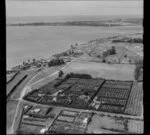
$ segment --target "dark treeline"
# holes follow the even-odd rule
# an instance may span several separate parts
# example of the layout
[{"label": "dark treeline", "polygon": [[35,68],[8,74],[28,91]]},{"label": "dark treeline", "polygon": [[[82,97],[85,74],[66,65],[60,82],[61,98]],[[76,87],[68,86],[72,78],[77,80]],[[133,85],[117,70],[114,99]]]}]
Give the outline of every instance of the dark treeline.
[{"label": "dark treeline", "polygon": [[137,62],[136,60],[134,73],[135,80],[138,80],[140,75],[143,68],[143,61],[142,60],[138,60]]},{"label": "dark treeline", "polygon": [[13,79],[14,81],[14,78],[18,75],[20,71],[19,71],[17,72],[13,75],[13,76],[7,83],[7,84],[11,82]]},{"label": "dark treeline", "polygon": [[55,58],[57,59],[52,59],[48,64],[49,67],[58,65],[65,64],[65,63],[63,59]]},{"label": "dark treeline", "polygon": [[70,72],[72,73],[67,74],[63,79],[54,85],[56,87],[57,87],[63,83],[65,81],[70,78],[77,78],[88,79],[92,79],[92,76],[88,74],[84,74],[74,73]]},{"label": "dark treeline", "polygon": [[104,51],[103,54],[103,56],[104,58],[110,55],[112,55],[116,54],[116,50],[114,46],[111,47],[113,48],[106,50],[108,51]]},{"label": "dark treeline", "polygon": [[8,102],[11,96],[13,92],[14,94],[14,92],[19,85],[26,79],[28,75],[26,74],[27,75],[23,76],[24,77],[20,80],[18,82],[12,89],[8,94],[7,96],[7,100]]},{"label": "dark treeline", "polygon": [[71,22],[56,22],[52,23],[48,22],[39,22],[25,23],[10,24],[7,24],[7,26],[105,26],[103,27],[112,26],[121,26],[121,24],[109,23],[110,24],[100,21],[73,21]]},{"label": "dark treeline", "polygon": [[116,43],[121,43],[119,42],[128,43],[143,43],[143,39],[141,38],[131,38],[129,39],[122,39],[114,40],[111,42]]},{"label": "dark treeline", "polygon": [[88,74],[84,74],[72,73],[72,72],[68,74],[67,73],[66,78],[79,78],[88,79],[92,79],[92,76]]}]

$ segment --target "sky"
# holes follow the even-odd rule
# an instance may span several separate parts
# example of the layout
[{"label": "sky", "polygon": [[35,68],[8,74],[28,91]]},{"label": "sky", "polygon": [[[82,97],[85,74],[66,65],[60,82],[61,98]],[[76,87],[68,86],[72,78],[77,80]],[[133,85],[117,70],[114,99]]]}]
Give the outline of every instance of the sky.
[{"label": "sky", "polygon": [[112,0],[88,1],[62,1],[54,0],[56,1],[40,0],[6,0],[6,15],[7,17],[22,16],[67,16],[86,15],[116,15],[133,15],[142,16],[143,14],[143,0]]}]

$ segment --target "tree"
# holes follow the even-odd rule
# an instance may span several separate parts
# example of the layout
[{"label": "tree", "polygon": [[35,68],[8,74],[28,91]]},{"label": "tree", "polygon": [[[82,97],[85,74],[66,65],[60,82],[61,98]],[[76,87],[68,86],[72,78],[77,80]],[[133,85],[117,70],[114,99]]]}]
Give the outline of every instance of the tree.
[{"label": "tree", "polygon": [[71,47],[72,50],[74,48],[72,44]]},{"label": "tree", "polygon": [[88,96],[88,92],[84,92],[84,95],[87,96]]},{"label": "tree", "polygon": [[34,64],[36,60],[35,59],[31,60],[33,61]]},{"label": "tree", "polygon": [[55,58],[57,59],[52,59],[48,64],[49,68],[51,66],[60,65],[65,63],[63,59],[59,59]]},{"label": "tree", "polygon": [[68,56],[68,52],[64,52],[63,51],[62,56]]},{"label": "tree", "polygon": [[57,54],[55,55],[56,59],[59,59],[59,55]]},{"label": "tree", "polygon": [[23,60],[23,65],[25,65],[25,62]]},{"label": "tree", "polygon": [[139,68],[135,68],[134,76],[135,80],[138,80],[140,69]]},{"label": "tree", "polygon": [[104,63],[107,61],[104,59],[101,61]]},{"label": "tree", "polygon": [[72,73],[72,72],[66,75],[66,79],[71,78],[69,77],[78,78],[91,79],[92,79],[92,76],[88,74],[84,74]]},{"label": "tree", "polygon": [[137,66],[143,67],[143,61],[141,60],[136,60],[135,63],[136,67]]},{"label": "tree", "polygon": [[63,59],[60,59],[60,64],[64,64],[65,63]]},{"label": "tree", "polygon": [[108,51],[104,51],[103,54],[103,58],[107,57],[107,56],[116,54],[116,50],[114,46],[111,47],[113,48],[106,50]]},{"label": "tree", "polygon": [[117,53],[116,52],[115,46],[112,46],[111,53],[112,55]]},{"label": "tree", "polygon": [[73,54],[74,52],[71,48],[69,51],[69,55]]},{"label": "tree", "polygon": [[30,63],[30,60],[28,60],[28,63]]},{"label": "tree", "polygon": [[97,58],[101,58],[101,55],[97,55]]},{"label": "tree", "polygon": [[105,52],[107,51],[103,52],[103,56],[104,58],[107,57],[107,52]]},{"label": "tree", "polygon": [[125,53],[124,58],[127,58],[127,55]]},{"label": "tree", "polygon": [[62,77],[63,73],[64,74],[62,70],[60,70],[58,76],[61,77]]},{"label": "tree", "polygon": [[135,66],[134,76],[135,80],[139,80],[138,79],[140,75],[140,72],[143,67],[143,61],[142,60],[138,60],[138,62],[137,60],[135,64],[136,68]]}]

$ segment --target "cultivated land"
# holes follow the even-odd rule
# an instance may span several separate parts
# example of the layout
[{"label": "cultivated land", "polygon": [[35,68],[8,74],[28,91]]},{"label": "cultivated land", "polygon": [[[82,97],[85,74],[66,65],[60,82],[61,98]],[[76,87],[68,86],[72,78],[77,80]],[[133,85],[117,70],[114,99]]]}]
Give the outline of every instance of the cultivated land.
[{"label": "cultivated land", "polygon": [[[24,110],[20,119],[20,124],[16,128],[18,133],[81,133],[139,133],[143,133],[143,115],[141,111],[140,112],[137,110],[142,110],[142,106],[138,106],[142,103],[142,91],[141,83],[136,83],[132,81],[123,81],[107,80],[100,78],[94,79],[67,78],[63,81],[64,78],[56,78],[56,79],[41,87],[31,92],[24,96],[24,106],[22,103],[23,110]],[[137,96],[136,92],[137,90],[141,91],[140,93],[139,91]],[[131,109],[136,111],[125,111]],[[59,84],[58,86],[54,87],[55,84]],[[134,107],[133,103],[135,98]],[[129,101],[132,99],[133,101]]]},{"label": "cultivated land", "polygon": [[[28,93],[23,99],[28,101],[33,102],[40,104],[50,105],[63,106],[72,108],[83,109],[90,109],[100,111],[108,112],[131,115],[140,116],[142,115],[142,112],[138,110],[142,110],[142,105],[141,107],[142,102],[141,97],[142,99],[142,88],[140,84],[138,83],[133,83],[133,81],[123,81],[107,80],[100,78],[87,79],[73,78],[67,78],[69,79],[63,78],[56,78],[56,79],[41,87]],[[129,110],[134,110],[135,111],[131,111]]]},{"label": "cultivated land", "polygon": [[[13,78],[14,73],[10,74],[8,80],[12,79],[7,85],[7,95],[13,88],[13,92],[9,95],[9,99],[7,103],[7,134],[18,133],[64,133],[110,133],[114,134],[119,133],[143,133],[143,83],[135,81],[134,78],[135,61],[143,58],[143,47],[142,32],[136,33],[118,31],[118,34],[110,36],[107,35],[98,39],[89,41],[88,43],[82,44],[76,44],[72,46],[66,51],[56,55],[59,58],[66,60],[66,64],[52,67],[48,67],[48,62],[37,61],[33,63],[23,65],[23,68],[29,67],[25,70],[21,69],[19,74],[18,74]],[[78,26],[85,25],[96,26],[105,25],[106,27],[111,26],[110,24],[121,25],[125,28],[129,25],[141,25],[140,21],[135,19],[119,20],[102,24],[102,22],[69,22],[49,25],[64,25]],[[105,56],[104,58],[103,53],[111,48],[113,45],[116,50],[116,54]],[[88,74],[92,76],[92,78],[81,78],[81,74]],[[78,73],[73,76],[65,77],[69,72]],[[59,70],[62,70],[64,73],[63,77],[58,77]],[[28,75],[22,82],[18,84],[22,77],[22,76],[27,74]],[[24,24],[19,24],[20,26],[24,26]],[[50,24],[43,24],[46,25]]]}]

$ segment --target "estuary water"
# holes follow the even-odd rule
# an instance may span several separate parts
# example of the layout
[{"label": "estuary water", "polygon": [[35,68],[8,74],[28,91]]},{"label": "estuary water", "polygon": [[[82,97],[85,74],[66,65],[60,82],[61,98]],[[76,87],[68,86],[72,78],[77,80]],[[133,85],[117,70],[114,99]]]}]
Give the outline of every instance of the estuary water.
[{"label": "estuary water", "polygon": [[138,26],[110,27],[97,27],[77,26],[26,26],[22,27],[16,26],[17,27],[12,26],[8,26],[6,29],[6,39],[7,65],[7,69],[9,69],[13,66],[15,66],[19,64],[22,64],[23,61],[27,61],[28,59],[39,58],[47,58],[52,55],[60,52],[64,51],[70,47],[70,45],[77,43],[84,43],[91,40],[104,37],[112,36],[120,34],[139,32],[142,31],[142,26]]}]

